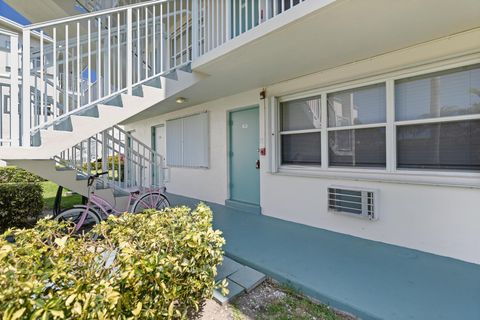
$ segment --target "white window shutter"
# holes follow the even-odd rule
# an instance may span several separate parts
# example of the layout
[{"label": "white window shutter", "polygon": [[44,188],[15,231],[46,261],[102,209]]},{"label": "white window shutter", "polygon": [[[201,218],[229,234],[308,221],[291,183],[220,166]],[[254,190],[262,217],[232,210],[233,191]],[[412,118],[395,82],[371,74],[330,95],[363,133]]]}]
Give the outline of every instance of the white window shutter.
[{"label": "white window shutter", "polygon": [[168,166],[197,167],[209,168],[209,140],[208,117],[208,112],[194,115],[178,119],[166,121],[166,138],[167,144],[166,157]]},{"label": "white window shutter", "polygon": [[183,146],[183,132],[182,134],[183,120],[181,119],[177,119],[173,120],[166,121],[166,158],[167,166],[183,166],[183,154],[182,150]]},{"label": "white window shutter", "polygon": [[208,113],[203,113],[188,117],[183,119],[184,123],[184,151],[184,167],[209,167],[208,146]]}]

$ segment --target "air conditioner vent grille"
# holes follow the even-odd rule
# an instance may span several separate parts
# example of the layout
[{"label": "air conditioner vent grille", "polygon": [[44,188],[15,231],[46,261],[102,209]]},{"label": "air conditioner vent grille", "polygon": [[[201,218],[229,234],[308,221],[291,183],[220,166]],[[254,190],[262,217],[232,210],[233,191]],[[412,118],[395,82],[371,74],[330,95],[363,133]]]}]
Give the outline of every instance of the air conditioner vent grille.
[{"label": "air conditioner vent grille", "polygon": [[377,191],[375,190],[341,187],[332,186],[328,188],[328,206],[329,210],[335,213],[340,213],[372,220],[377,220],[377,207],[376,203],[377,199]]}]

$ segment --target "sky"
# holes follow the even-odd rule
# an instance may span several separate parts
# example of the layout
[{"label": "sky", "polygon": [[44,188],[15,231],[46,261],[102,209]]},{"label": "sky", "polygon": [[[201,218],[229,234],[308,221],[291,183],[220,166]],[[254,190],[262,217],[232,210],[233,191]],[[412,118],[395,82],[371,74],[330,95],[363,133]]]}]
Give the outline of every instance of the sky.
[{"label": "sky", "polygon": [[30,21],[17,12],[15,10],[2,0],[0,0],[0,16],[2,16],[14,21],[22,25],[25,25],[30,24]]}]

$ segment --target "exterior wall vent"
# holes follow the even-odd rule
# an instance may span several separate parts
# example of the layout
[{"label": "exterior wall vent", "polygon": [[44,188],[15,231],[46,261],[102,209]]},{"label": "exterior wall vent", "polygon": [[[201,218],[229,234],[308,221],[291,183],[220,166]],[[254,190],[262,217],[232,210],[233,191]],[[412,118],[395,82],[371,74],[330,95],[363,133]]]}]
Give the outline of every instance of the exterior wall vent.
[{"label": "exterior wall vent", "polygon": [[377,204],[378,194],[377,190],[352,187],[334,186],[330,186],[328,189],[328,208],[330,212],[348,215],[371,220],[378,220],[378,206]]}]

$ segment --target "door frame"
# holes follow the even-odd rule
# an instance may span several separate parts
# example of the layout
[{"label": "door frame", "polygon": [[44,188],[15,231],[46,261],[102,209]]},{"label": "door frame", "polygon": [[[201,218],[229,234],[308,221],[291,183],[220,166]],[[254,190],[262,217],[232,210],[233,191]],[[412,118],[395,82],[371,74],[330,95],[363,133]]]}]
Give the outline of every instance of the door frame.
[{"label": "door frame", "polygon": [[164,131],[165,135],[163,151],[164,149],[164,154],[162,154],[163,159],[162,160],[162,166],[161,170],[163,170],[164,180],[164,182],[169,182],[170,176],[169,168],[166,165],[166,151],[167,153],[166,146],[166,124],[164,123],[158,123],[160,124],[152,125],[151,128],[151,147],[154,151],[158,152],[158,147],[156,141],[156,134],[157,128],[161,127],[165,128]]},{"label": "door frame", "polygon": [[[165,127],[165,123],[159,123],[159,124],[151,126],[151,145],[152,149],[158,152],[158,147],[156,141],[156,132],[157,128],[162,127],[166,128]],[[164,147],[165,153],[166,153],[166,143],[164,140]],[[162,156],[165,158],[167,154],[163,154]]]},{"label": "door frame", "polygon": [[261,127],[260,120],[260,104],[258,103],[249,105],[235,108],[227,110],[226,115],[226,147],[226,169],[227,180],[226,178],[227,186],[226,184],[227,192],[227,198],[225,201],[226,206],[234,207],[241,210],[261,214],[261,172],[259,172],[259,202],[258,206],[252,204],[252,205],[247,204],[243,205],[237,205],[239,202],[231,199],[231,159],[230,155],[231,149],[231,127],[230,123],[231,119],[231,114],[239,111],[243,111],[253,109],[258,109],[259,120],[258,135],[259,140],[259,144],[258,148],[260,148],[260,131]]}]

